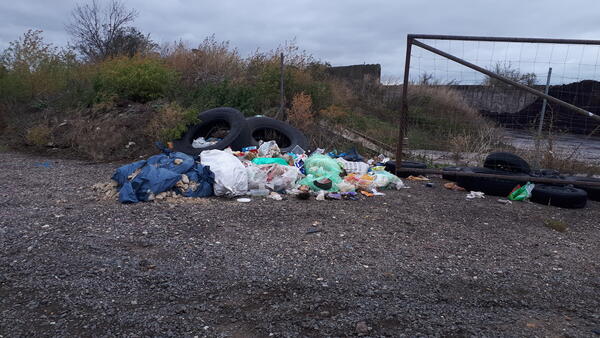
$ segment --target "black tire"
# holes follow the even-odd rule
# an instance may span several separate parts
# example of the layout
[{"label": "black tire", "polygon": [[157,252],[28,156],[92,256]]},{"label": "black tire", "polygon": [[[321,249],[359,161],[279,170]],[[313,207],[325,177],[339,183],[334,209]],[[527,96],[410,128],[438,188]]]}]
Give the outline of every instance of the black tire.
[{"label": "black tire", "polygon": [[[385,170],[399,177],[405,178],[411,176],[411,175],[415,176],[422,175],[417,172],[402,172],[396,173],[396,161],[389,161],[385,163]],[[413,161],[401,161],[401,168],[406,168],[425,169],[428,167],[425,163]]]},{"label": "black tire", "polygon": [[569,176],[564,178],[570,181],[573,181],[573,187],[586,191],[590,200],[600,201],[600,186],[589,186],[585,185],[585,182],[600,182],[600,179],[596,178],[588,177]]},{"label": "black tire", "polygon": [[558,186],[542,184],[536,184],[532,192],[531,201],[542,204],[565,208],[584,208],[586,204],[588,196],[584,190],[568,186]]},{"label": "black tire", "polygon": [[[205,150],[219,149],[220,150],[230,147],[234,150],[239,150],[248,144],[250,139],[247,122],[243,114],[237,110],[232,108],[222,107],[205,111],[199,114],[200,123],[190,127],[181,139],[174,141],[174,150],[194,156],[199,154]],[[201,148],[196,148],[192,147],[192,143],[197,137],[206,136],[217,128],[228,128],[229,132],[222,140],[213,145]]]},{"label": "black tire", "polygon": [[254,116],[246,119],[248,125],[249,135],[249,145],[254,146],[259,146],[261,140],[264,141],[268,141],[275,140],[277,143],[282,153],[290,152],[296,145],[300,146],[304,150],[308,150],[308,142],[306,136],[299,130],[286,123],[269,117],[261,116]]},{"label": "black tire", "polygon": [[522,158],[514,154],[506,152],[494,152],[487,156],[484,162],[484,167],[489,169],[506,171],[509,172],[521,173],[525,173],[529,174],[531,171],[529,164]]},{"label": "black tire", "polygon": [[529,173],[532,177],[553,178],[562,178],[559,171],[558,170],[550,169],[534,169]]},{"label": "black tire", "polygon": [[[512,192],[517,185],[523,185],[527,183],[524,181],[519,181],[496,178],[469,176],[457,176],[456,184],[468,191],[481,191],[488,195],[506,197]],[[498,170],[494,170],[487,168],[470,168],[469,170],[474,173],[491,174],[510,176],[519,176],[523,174]]]},{"label": "black tire", "polygon": [[445,172],[442,174],[442,178],[446,180],[453,181],[455,182],[457,179],[457,175],[454,173],[457,172],[470,171],[471,167],[455,167],[452,166],[448,167],[444,167],[442,170]]}]

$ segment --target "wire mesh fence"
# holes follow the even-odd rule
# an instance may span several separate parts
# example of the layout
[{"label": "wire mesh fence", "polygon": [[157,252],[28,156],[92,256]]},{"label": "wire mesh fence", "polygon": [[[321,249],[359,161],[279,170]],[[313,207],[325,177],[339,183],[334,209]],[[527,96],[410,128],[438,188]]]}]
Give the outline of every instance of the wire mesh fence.
[{"label": "wire mesh fence", "polygon": [[[600,44],[591,40],[582,45],[576,41],[559,41],[553,42],[522,39],[513,41],[479,41],[463,39],[428,39],[418,39],[410,50],[407,103],[408,107],[404,122],[404,151],[410,157],[426,160],[432,164],[478,165],[488,152],[500,150],[510,151],[525,157],[536,168],[554,168],[562,171],[589,174],[600,174],[600,122],[592,116],[584,116],[582,112],[600,113]],[[548,90],[548,95],[563,102],[547,102],[541,97],[461,64],[450,58],[420,47],[422,43],[467,63],[473,64],[500,76],[541,92]],[[400,103],[403,85],[388,84],[383,101]],[[566,104],[577,106],[571,109]]]}]

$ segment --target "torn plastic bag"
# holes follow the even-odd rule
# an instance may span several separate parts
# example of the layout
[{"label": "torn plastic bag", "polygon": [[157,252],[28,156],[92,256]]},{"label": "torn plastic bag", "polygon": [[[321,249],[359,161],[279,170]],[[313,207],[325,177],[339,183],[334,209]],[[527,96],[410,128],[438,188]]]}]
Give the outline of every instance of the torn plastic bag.
[{"label": "torn plastic bag", "polygon": [[373,172],[375,179],[373,182],[373,187],[378,188],[389,189],[394,188],[398,190],[404,187],[404,184],[400,178],[395,175],[384,170],[374,171]]},{"label": "torn plastic bag", "polygon": [[246,168],[248,175],[248,182],[249,189],[263,189],[266,187],[273,191],[290,190],[296,187],[296,181],[302,176],[298,168],[293,166],[276,164],[269,165],[251,165]]},{"label": "torn plastic bag", "polygon": [[265,142],[260,145],[258,149],[258,155],[261,157],[270,157],[279,156],[280,154],[280,149],[275,141],[271,141]]},{"label": "torn plastic bag", "polygon": [[314,172],[313,170],[314,174],[309,174],[304,178],[297,182],[300,185],[304,185],[308,186],[311,190],[315,191],[319,191],[323,190],[320,186],[315,185],[315,181],[319,181],[325,178],[331,180],[332,184],[330,188],[325,191],[334,192],[339,191],[338,184],[343,180],[340,176],[334,172],[328,172],[320,168]]},{"label": "torn plastic bag", "polygon": [[269,166],[267,173],[267,182],[266,186],[273,191],[278,191],[291,189],[295,188],[297,180],[301,175],[297,167],[286,165],[282,165],[276,164]]},{"label": "torn plastic bag", "polygon": [[348,173],[366,174],[368,171],[370,166],[367,163],[363,162],[356,162],[348,161],[342,158],[337,158],[336,160],[344,170]]},{"label": "torn plastic bag", "polygon": [[356,148],[353,148],[347,152],[346,153],[343,157],[343,159],[347,161],[358,162],[363,162],[365,158],[358,154]]},{"label": "torn plastic bag", "polygon": [[120,202],[123,203],[135,203],[139,202],[135,192],[132,187],[131,182],[127,181],[122,186],[119,191],[119,193],[118,197]]},{"label": "torn plastic bag", "polygon": [[246,169],[248,177],[248,190],[257,189],[261,190],[264,189],[267,183],[267,170],[262,170],[261,166],[250,164]]},{"label": "torn plastic bag", "polygon": [[193,167],[189,171],[185,173],[189,180],[189,188],[185,191],[179,191],[183,197],[206,197],[214,195],[213,188],[215,180],[215,176],[208,166],[204,166],[199,163],[195,163]]},{"label": "torn plastic bag", "polygon": [[325,171],[329,174],[333,175],[337,174],[338,176],[342,171],[342,169],[338,163],[333,159],[326,155],[320,154],[315,153],[309,157],[304,161],[304,166],[307,174],[311,174],[316,175],[319,170]]},{"label": "torn plastic bag", "polygon": [[202,152],[200,156],[202,165],[209,166],[210,170],[214,173],[215,181],[213,188],[215,196],[233,197],[243,195],[248,191],[248,175],[246,169],[242,163],[233,155],[224,151],[218,150],[208,150]]},{"label": "torn plastic bag", "polygon": [[152,156],[147,160],[147,164],[151,165],[157,168],[167,169],[179,174],[182,174],[188,171],[193,167],[194,163],[194,159],[190,156],[184,153],[178,152],[170,152]]},{"label": "torn plastic bag", "polygon": [[111,178],[118,183],[118,188],[122,187],[125,183],[129,181],[129,176],[133,174],[137,170],[141,168],[146,164],[146,160],[142,160],[135,162],[119,167],[115,172]]},{"label": "torn plastic bag", "polygon": [[[161,168],[157,168],[153,166],[145,165],[140,172],[131,182],[126,182],[121,189],[119,193],[119,200],[123,203],[128,203],[135,202],[135,199],[139,201],[147,201],[152,199],[152,196],[171,189],[181,178],[181,175],[170,170]],[[131,194],[135,194],[135,198]]]}]

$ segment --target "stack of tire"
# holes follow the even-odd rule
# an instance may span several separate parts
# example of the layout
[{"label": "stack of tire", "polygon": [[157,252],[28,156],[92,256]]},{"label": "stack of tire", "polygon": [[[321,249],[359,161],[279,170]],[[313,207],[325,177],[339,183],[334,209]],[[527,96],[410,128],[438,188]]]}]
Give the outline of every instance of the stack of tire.
[{"label": "stack of tire", "polygon": [[532,170],[527,162],[515,154],[504,152],[495,152],[486,157],[483,168],[473,167],[447,167],[443,169],[443,178],[452,181],[469,191],[481,191],[488,195],[507,197],[517,186],[526,184],[528,180],[512,180],[499,178],[468,176],[460,176],[455,173],[464,172],[501,175],[503,176],[538,177],[563,179],[573,181],[573,185],[560,185],[536,184],[532,192],[531,201],[542,204],[566,208],[584,208],[588,198],[600,201],[600,188],[596,187],[585,186],[586,181],[600,182],[600,179],[575,177],[576,176],[562,176],[557,170],[545,169]]},{"label": "stack of tire", "polygon": [[[216,149],[222,150],[230,146],[232,150],[240,150],[244,147],[251,146],[258,146],[261,141],[269,141],[275,138],[282,152],[289,152],[296,146],[307,149],[307,140],[304,134],[299,130],[284,122],[271,118],[263,116],[256,116],[247,118],[239,111],[235,109],[226,107],[222,107],[204,111],[198,115],[200,122],[190,127],[180,139],[173,142],[173,146],[174,150],[194,156],[199,155],[202,151]],[[200,137],[205,137],[210,135],[216,128],[220,128],[228,130],[227,135],[214,144],[200,148],[194,148],[192,144],[194,140]]]}]

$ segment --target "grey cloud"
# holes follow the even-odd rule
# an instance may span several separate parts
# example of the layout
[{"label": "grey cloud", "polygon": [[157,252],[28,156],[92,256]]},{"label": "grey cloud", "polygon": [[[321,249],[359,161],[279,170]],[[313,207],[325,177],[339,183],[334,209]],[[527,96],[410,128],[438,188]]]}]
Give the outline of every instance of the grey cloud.
[{"label": "grey cloud", "polygon": [[[140,14],[135,24],[159,42],[171,42],[181,39],[193,45],[214,33],[218,40],[229,40],[244,56],[256,49],[266,50],[274,48],[285,41],[296,38],[298,45],[319,59],[338,65],[370,63],[381,63],[384,74],[388,76],[400,76],[403,70],[405,38],[407,33],[421,33],[579,38],[600,38],[600,23],[596,18],[600,4],[584,0],[570,1],[493,1],[489,0],[473,1],[396,1],[392,0],[354,1],[331,0],[327,1],[305,0],[290,2],[271,0],[245,1],[131,0],[124,2],[126,6],[137,9]],[[64,28],[75,2],[66,0],[48,1],[23,0],[0,3],[0,49],[7,48],[8,42],[17,38],[29,28],[43,29],[47,40],[62,46],[69,40]]]}]

